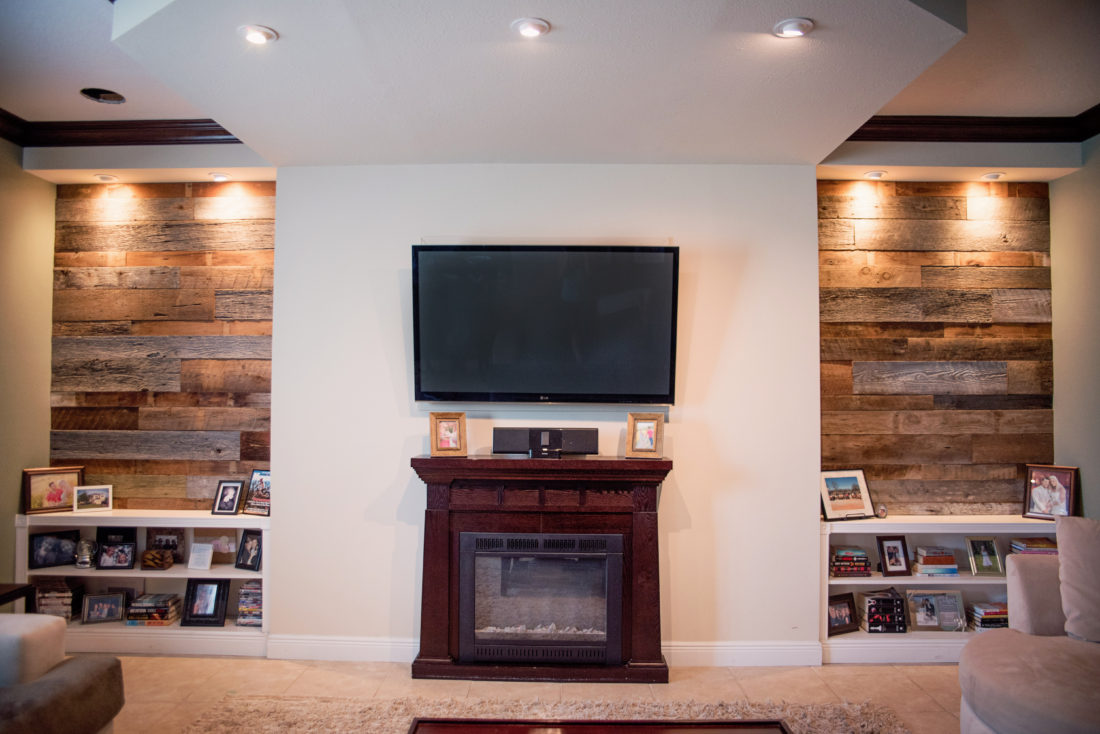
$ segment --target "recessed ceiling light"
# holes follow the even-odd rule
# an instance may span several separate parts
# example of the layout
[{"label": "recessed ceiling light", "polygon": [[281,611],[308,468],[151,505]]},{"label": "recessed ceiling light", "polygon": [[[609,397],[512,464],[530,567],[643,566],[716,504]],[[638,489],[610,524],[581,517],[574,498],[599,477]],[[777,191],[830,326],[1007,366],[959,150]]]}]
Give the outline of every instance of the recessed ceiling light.
[{"label": "recessed ceiling light", "polygon": [[797,18],[790,18],[779,22],[773,27],[772,32],[775,36],[782,38],[795,38],[804,36],[814,29],[815,24],[811,19],[799,17]]},{"label": "recessed ceiling light", "polygon": [[526,38],[535,38],[544,35],[550,31],[550,25],[548,21],[538,18],[521,18],[514,20],[511,24],[511,29],[517,32]]},{"label": "recessed ceiling light", "polygon": [[109,174],[103,173],[95,174],[95,178],[99,181],[103,183],[109,183],[116,182],[119,180],[117,176]]},{"label": "recessed ceiling light", "polygon": [[85,88],[80,90],[80,94],[85,97],[99,103],[110,104],[121,104],[126,101],[124,96],[111,90],[99,88]]},{"label": "recessed ceiling light", "polygon": [[981,178],[982,180],[991,181],[995,181],[1000,179],[1005,176],[1005,172],[989,172],[982,175]]},{"label": "recessed ceiling light", "polygon": [[261,25],[243,25],[238,28],[238,33],[250,43],[258,45],[262,45],[273,42],[279,38],[279,34],[273,29],[269,27]]},{"label": "recessed ceiling light", "polygon": [[210,172],[209,175],[212,180],[216,182],[224,182],[230,180],[231,176],[223,172]]},{"label": "recessed ceiling light", "polygon": [[863,175],[865,178],[875,180],[883,179],[886,175],[888,171],[882,170],[874,170],[864,173]]}]

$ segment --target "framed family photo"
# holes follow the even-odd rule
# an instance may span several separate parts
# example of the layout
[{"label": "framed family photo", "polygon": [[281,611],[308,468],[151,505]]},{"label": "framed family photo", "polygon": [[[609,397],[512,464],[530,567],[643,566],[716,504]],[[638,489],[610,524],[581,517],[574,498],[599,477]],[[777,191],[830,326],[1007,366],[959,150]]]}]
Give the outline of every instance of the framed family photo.
[{"label": "framed family photo", "polygon": [[628,413],[627,438],[625,456],[632,458],[662,458],[664,416],[660,413]]},{"label": "framed family photo", "polygon": [[270,470],[256,469],[252,472],[243,510],[243,514],[263,516],[270,516],[271,486]]},{"label": "framed family photo", "polygon": [[91,486],[78,486],[74,488],[74,500],[72,508],[74,512],[99,511],[112,510],[112,503],[113,485],[93,485]]},{"label": "framed family photo", "polygon": [[86,594],[83,598],[83,604],[81,620],[83,624],[96,623],[122,620],[125,612],[127,594],[121,591],[101,594]]},{"label": "framed family photo", "polygon": [[998,548],[994,537],[989,536],[965,538],[971,570],[974,576],[1005,576],[1005,569],[1004,560]]},{"label": "framed family photo", "polygon": [[262,552],[262,533],[258,530],[243,530],[240,545],[236,559],[235,568],[254,571],[259,571]]},{"label": "framed family photo", "polygon": [[956,590],[915,590],[911,589],[906,591],[911,631],[965,631],[967,622],[961,591]]},{"label": "framed family photo", "polygon": [[76,548],[80,538],[79,530],[66,530],[29,535],[28,560],[27,569],[33,569],[75,564],[76,558]]},{"label": "framed family photo", "polygon": [[430,455],[434,457],[439,456],[462,457],[467,456],[466,415],[460,412],[431,412],[430,417],[430,442],[431,446]]},{"label": "framed family photo", "polygon": [[1069,516],[1074,514],[1077,498],[1077,467],[1041,465],[1028,464],[1026,468],[1026,480],[1023,513],[1024,517],[1053,520],[1056,516]]},{"label": "framed family photo", "polygon": [[828,604],[828,619],[827,632],[828,636],[855,631],[859,628],[859,621],[857,616],[855,598],[852,592],[829,596]]},{"label": "framed family photo", "polygon": [[244,492],[244,482],[237,480],[221,480],[219,484],[215,495],[211,513],[218,515],[236,515],[239,510]]},{"label": "framed family photo", "polygon": [[136,543],[125,542],[123,543],[104,543],[99,546],[96,562],[96,569],[133,569],[135,564],[136,548]]},{"label": "framed family photo", "polygon": [[846,470],[825,471],[821,472],[821,494],[825,520],[857,519],[874,516],[874,512],[863,469]]},{"label": "framed family photo", "polygon": [[230,581],[226,579],[200,579],[190,578],[187,582],[181,626],[224,626]]},{"label": "framed family photo", "polygon": [[911,569],[905,537],[901,535],[896,536],[875,536],[881,565],[882,576],[911,576]]},{"label": "framed family photo", "polygon": [[32,514],[71,511],[74,506],[74,492],[76,487],[84,484],[84,471],[82,466],[23,469],[23,514]]}]

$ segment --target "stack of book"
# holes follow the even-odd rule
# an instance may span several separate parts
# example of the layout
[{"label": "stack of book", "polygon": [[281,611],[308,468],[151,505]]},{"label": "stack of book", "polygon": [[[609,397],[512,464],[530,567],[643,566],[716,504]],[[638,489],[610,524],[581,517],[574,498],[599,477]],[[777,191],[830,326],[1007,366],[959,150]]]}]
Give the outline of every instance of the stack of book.
[{"label": "stack of book", "polygon": [[180,618],[182,606],[179,594],[161,593],[159,594],[143,594],[137,598],[128,606],[126,614],[126,624],[133,626],[170,626]]},{"label": "stack of book", "polygon": [[918,546],[916,560],[913,567],[913,574],[917,576],[958,576],[959,572],[954,553],[952,549],[939,546]]},{"label": "stack of book", "polygon": [[252,579],[243,583],[240,590],[238,606],[238,613],[236,624],[240,626],[254,626],[258,627],[262,625],[262,579]]},{"label": "stack of book", "polygon": [[996,628],[1003,628],[1008,626],[1008,612],[1006,603],[998,602],[977,602],[971,604],[968,609],[968,617],[971,629],[979,632]]},{"label": "stack of book", "polygon": [[857,546],[831,546],[830,561],[830,575],[834,577],[866,577],[871,576],[871,564],[866,550]]},{"label": "stack of book", "polygon": [[41,578],[34,581],[36,596],[35,601],[37,613],[62,617],[67,621],[71,621],[74,612],[79,616],[83,601],[84,588],[82,583],[75,581],[69,581],[63,578]]},{"label": "stack of book", "polygon": [[1013,538],[1010,542],[1011,552],[1021,553],[1056,555],[1058,551],[1055,539],[1044,537],[1024,537],[1022,538]]},{"label": "stack of book", "polygon": [[858,593],[858,609],[861,629],[870,633],[903,633],[907,631],[905,618],[906,600],[893,587],[885,589]]}]

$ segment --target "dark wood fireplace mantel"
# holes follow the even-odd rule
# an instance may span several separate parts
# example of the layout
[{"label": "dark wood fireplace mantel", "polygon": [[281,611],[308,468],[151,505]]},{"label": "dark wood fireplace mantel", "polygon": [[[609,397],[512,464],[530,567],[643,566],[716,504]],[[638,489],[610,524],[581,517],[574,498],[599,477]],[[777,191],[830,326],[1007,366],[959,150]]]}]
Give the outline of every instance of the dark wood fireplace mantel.
[{"label": "dark wood fireplace mantel", "polygon": [[[595,457],[537,459],[490,456],[465,458],[415,457],[410,464],[427,486],[425,521],[420,650],[411,668],[415,678],[629,682],[668,682],[668,669],[661,652],[657,497],[658,487],[672,468],[672,460]],[[463,532],[544,533],[615,533],[624,535],[622,665],[475,663],[458,663],[459,535]]]}]

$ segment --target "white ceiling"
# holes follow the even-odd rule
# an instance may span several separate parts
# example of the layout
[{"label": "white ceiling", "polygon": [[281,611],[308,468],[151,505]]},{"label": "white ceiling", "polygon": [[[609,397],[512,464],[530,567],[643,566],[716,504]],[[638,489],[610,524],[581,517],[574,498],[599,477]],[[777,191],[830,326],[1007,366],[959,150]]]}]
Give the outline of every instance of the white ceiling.
[{"label": "white ceiling", "polygon": [[[709,162],[817,164],[873,114],[1071,116],[1100,102],[1100,1],[1087,0],[970,0],[968,35],[921,7],[959,7],[961,0],[302,0],[116,0],[0,0],[0,107],[29,121],[212,118],[275,166],[375,163],[527,162]],[[810,16],[819,26],[805,39],[781,41],[768,33],[777,19]],[[235,31],[244,22],[276,27],[282,39],[266,48],[246,47]],[[528,15],[547,17],[554,29],[534,42],[520,39],[508,29],[512,19]],[[128,97],[125,105],[96,105],[76,93],[87,85],[113,89]]]}]

